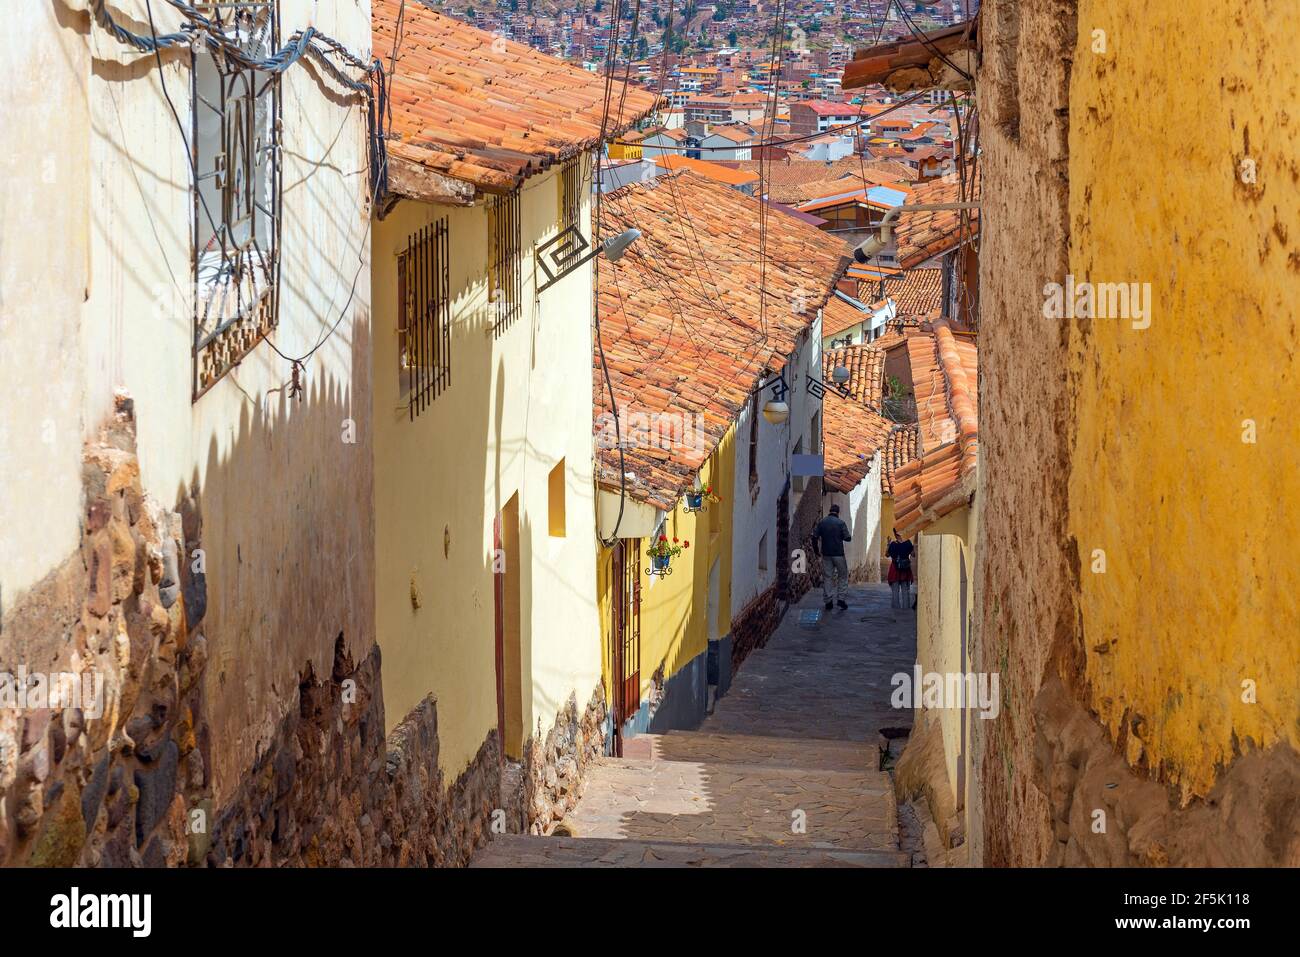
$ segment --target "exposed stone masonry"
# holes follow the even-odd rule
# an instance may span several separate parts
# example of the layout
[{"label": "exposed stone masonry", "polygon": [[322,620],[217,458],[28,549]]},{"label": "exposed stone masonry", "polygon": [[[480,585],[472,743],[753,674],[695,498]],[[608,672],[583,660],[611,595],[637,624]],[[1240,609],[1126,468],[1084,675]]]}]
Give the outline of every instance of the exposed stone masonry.
[{"label": "exposed stone masonry", "polygon": [[[114,415],[83,453],[84,507],[80,550],[25,594],[6,617],[0,639],[0,673],[78,674],[90,695],[73,701],[45,700],[49,707],[0,705],[0,865],[176,865],[187,859],[186,811],[201,802],[207,783],[207,734],[202,722],[201,677],[208,656],[201,628],[204,605],[202,563],[190,560],[190,536],[199,537],[198,516],[167,510],[143,495],[135,451],[133,403],[119,395]],[[96,679],[102,682],[102,695],[93,695]]]},{"label": "exposed stone masonry", "polygon": [[0,672],[101,675],[104,708],[0,706],[0,865],[103,866],[453,866],[465,864],[494,828],[548,834],[577,801],[586,768],[604,751],[605,697],[600,685],[581,714],[572,695],[549,734],[529,740],[522,768],[504,765],[495,729],[488,734],[471,764],[448,785],[440,769],[437,706],[428,696],[385,738],[379,646],[356,664],[339,634],[331,674],[317,677],[309,663],[299,680],[298,699],[235,792],[215,807],[210,777],[211,756],[221,747],[205,719],[203,679],[209,649],[201,628],[206,608],[199,508],[192,496],[171,512],[143,495],[136,456],[132,402],[121,396],[114,417],[84,454],[85,507],[82,548],[9,610],[0,633]]}]

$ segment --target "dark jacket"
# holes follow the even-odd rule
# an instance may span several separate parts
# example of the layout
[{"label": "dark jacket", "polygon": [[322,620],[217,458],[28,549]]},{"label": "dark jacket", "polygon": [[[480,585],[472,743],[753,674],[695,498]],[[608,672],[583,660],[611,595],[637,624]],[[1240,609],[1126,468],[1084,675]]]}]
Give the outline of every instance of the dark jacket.
[{"label": "dark jacket", "polygon": [[843,543],[851,540],[850,531],[845,522],[836,515],[828,515],[819,522],[814,530],[820,545],[820,552],[823,557],[844,557]]}]

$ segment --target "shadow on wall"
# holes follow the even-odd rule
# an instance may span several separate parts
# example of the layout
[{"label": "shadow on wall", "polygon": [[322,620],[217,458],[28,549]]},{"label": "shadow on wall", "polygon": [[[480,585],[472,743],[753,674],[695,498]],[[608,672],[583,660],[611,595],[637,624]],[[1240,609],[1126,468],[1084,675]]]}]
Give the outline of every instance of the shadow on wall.
[{"label": "shadow on wall", "polygon": [[[204,686],[208,724],[203,743],[208,782],[218,806],[272,740],[287,710],[295,706],[292,689],[305,669],[330,675],[340,634],[347,658],[365,660],[375,642],[373,606],[373,515],[369,314],[360,314],[327,345],[349,349],[352,376],[350,384],[314,371],[323,367],[323,350],[307,364],[305,392],[291,398],[288,383],[256,404],[251,397],[241,410],[238,430],[228,448],[222,450],[215,435],[209,443],[206,466],[177,496],[185,522],[187,559],[183,573],[190,580],[201,567],[206,591],[206,615],[202,622],[210,656]],[[238,369],[219,388],[238,388]],[[197,547],[202,547],[202,565],[195,564]]]}]

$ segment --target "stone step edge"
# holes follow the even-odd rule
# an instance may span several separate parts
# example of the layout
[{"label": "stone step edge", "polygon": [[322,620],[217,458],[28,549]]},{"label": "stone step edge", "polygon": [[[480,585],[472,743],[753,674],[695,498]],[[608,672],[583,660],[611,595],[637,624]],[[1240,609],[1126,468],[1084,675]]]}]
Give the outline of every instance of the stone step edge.
[{"label": "stone step edge", "polygon": [[894,862],[901,867],[910,866],[909,855],[902,851],[786,845],[766,843],[743,844],[724,842],[697,843],[674,841],[596,837],[542,836],[523,834],[502,834],[494,837],[491,842],[480,849],[479,854],[489,853],[495,848],[507,844],[533,844],[541,842],[552,842],[569,851],[580,851],[583,844],[596,845],[610,849],[631,847],[670,848],[699,852],[713,850],[763,854],[777,853],[787,856],[815,856],[834,855],[840,857],[881,859]]},{"label": "stone step edge", "polygon": [[866,767],[857,771],[729,762],[710,759],[706,761],[695,761],[662,759],[601,757],[591,767],[588,774],[603,769],[650,773],[657,767],[661,768],[672,765],[701,766],[724,768],[756,774],[767,773],[784,777],[800,775],[834,775],[849,778],[879,780],[884,782],[878,790],[893,792],[893,787],[888,772]]}]

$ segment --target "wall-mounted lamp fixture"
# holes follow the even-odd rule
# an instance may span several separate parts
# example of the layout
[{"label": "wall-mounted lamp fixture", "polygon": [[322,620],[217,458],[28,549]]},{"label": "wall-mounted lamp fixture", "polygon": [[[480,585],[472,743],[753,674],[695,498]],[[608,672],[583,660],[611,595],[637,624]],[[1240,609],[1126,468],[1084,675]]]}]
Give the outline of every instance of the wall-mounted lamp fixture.
[{"label": "wall-mounted lamp fixture", "polygon": [[765,419],[770,423],[774,425],[780,425],[784,423],[789,419],[790,411],[788,404],[782,401],[770,400],[764,406],[762,412]]},{"label": "wall-mounted lamp fixture", "polygon": [[598,247],[591,250],[589,243],[576,227],[568,226],[550,240],[536,248],[535,258],[546,278],[537,288],[538,295],[598,255],[603,253],[608,261],[615,262],[622,258],[628,247],[642,235],[636,228],[629,229],[607,240]]}]

